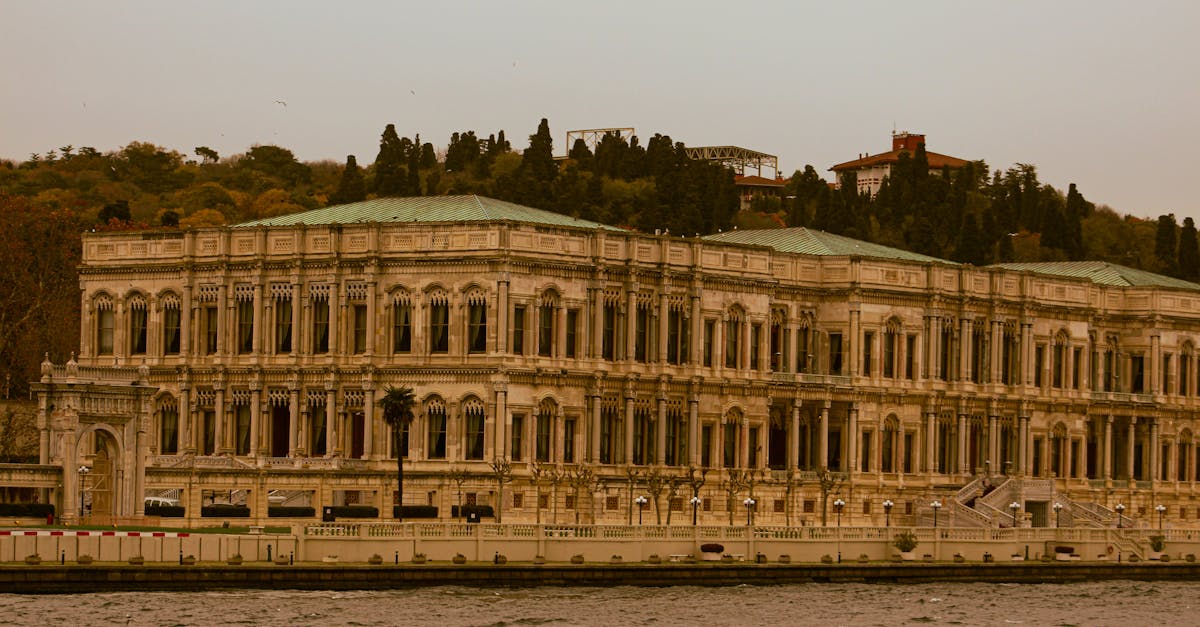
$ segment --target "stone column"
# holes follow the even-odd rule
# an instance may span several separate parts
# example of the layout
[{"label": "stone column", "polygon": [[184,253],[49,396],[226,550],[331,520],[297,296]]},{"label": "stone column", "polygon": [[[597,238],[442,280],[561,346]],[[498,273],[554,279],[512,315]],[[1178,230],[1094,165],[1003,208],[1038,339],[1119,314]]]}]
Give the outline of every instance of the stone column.
[{"label": "stone column", "polygon": [[264,331],[266,323],[264,316],[264,304],[263,283],[260,279],[253,287],[253,304],[254,310],[253,314],[252,341],[252,350],[255,355],[261,355],[265,353],[264,346]]},{"label": "stone column", "polygon": [[849,314],[849,330],[845,339],[845,348],[848,359],[845,360],[848,370],[847,374],[852,377],[856,376],[864,370],[858,366],[862,356],[860,346],[861,340],[861,314],[858,303],[851,303]]},{"label": "stone column", "polygon": [[658,332],[657,353],[653,360],[663,364],[667,363],[670,310],[669,296],[666,293],[664,286],[662,295],[660,293],[660,302],[658,310]]},{"label": "stone column", "polygon": [[297,449],[299,445],[299,435],[300,421],[299,410],[300,396],[298,388],[292,387],[289,391],[289,457],[295,457],[297,453]]},{"label": "stone column", "polygon": [[1000,448],[999,436],[1000,432],[999,425],[999,416],[993,413],[989,418],[988,445],[988,456],[989,466],[992,472],[1001,470],[1002,463],[1000,459]]},{"label": "stone column", "polygon": [[703,321],[701,309],[701,301],[699,295],[693,295],[690,297],[691,311],[691,317],[690,321],[691,329],[689,347],[689,357],[688,362],[693,365],[698,365],[702,363],[702,359],[704,346],[703,327]]},{"label": "stone column", "polygon": [[604,293],[603,289],[597,288],[593,290],[593,309],[592,348],[591,357],[599,359],[603,357],[604,309]]},{"label": "stone column", "polygon": [[786,450],[787,458],[787,468],[789,471],[798,468],[799,457],[798,440],[800,424],[801,404],[801,399],[797,398],[793,402],[787,432],[787,446]]},{"label": "stone column", "polygon": [[925,471],[931,475],[937,472],[938,466],[938,458],[937,415],[935,411],[931,411],[927,409],[925,413],[926,417],[926,434],[925,457]]},{"label": "stone column", "polygon": [[[1151,336],[1151,349],[1149,369],[1150,381],[1149,389],[1151,393],[1156,395],[1163,392],[1160,371],[1162,365],[1161,350],[1161,339],[1159,335],[1155,334]],[[1148,476],[1154,477],[1154,469]]]},{"label": "stone column", "polygon": [[602,402],[598,387],[590,393],[589,397],[591,401],[591,411],[590,448],[588,454],[589,461],[594,464],[600,463],[601,416]]},{"label": "stone column", "polygon": [[743,413],[738,426],[739,434],[738,458],[735,462],[736,466],[740,468],[750,468],[749,459],[750,444],[749,439],[749,417]]},{"label": "stone column", "polygon": [[1127,453],[1126,466],[1127,478],[1132,479],[1135,477],[1135,471],[1134,462],[1136,442],[1136,425],[1138,418],[1135,416],[1131,416],[1127,430]]},{"label": "stone column", "polygon": [[858,472],[860,468],[859,457],[859,442],[861,437],[859,433],[858,420],[858,409],[856,404],[851,403],[848,411],[847,430],[849,432],[846,441],[849,466],[848,470],[852,473]]},{"label": "stone column", "polygon": [[1160,469],[1159,424],[1157,418],[1151,418],[1149,425],[1149,438],[1148,451],[1149,455],[1143,456],[1149,460],[1149,472],[1145,475],[1152,481],[1157,481],[1163,479],[1160,475]]},{"label": "stone column", "polygon": [[656,439],[655,438],[656,447],[654,463],[659,464],[664,464],[666,457],[666,438],[667,412],[666,395],[665,390],[659,392],[657,400]]},{"label": "stone column", "polygon": [[[180,355],[185,357],[190,355],[192,344],[191,340],[192,298],[192,288],[190,284],[183,285],[183,293],[179,308],[180,316]],[[89,337],[89,333],[83,333],[84,338]]]},{"label": "stone column", "polygon": [[193,432],[190,390],[190,385],[185,382],[180,384],[180,392],[178,410],[178,442],[177,449],[181,454],[188,453],[194,453],[191,438]]},{"label": "stone column", "polygon": [[[342,287],[339,279],[334,278],[329,285],[328,303],[329,317],[328,331],[329,335],[329,347],[328,356],[332,357],[344,354],[341,344],[343,336],[341,325],[345,318],[343,310],[344,302],[341,292]],[[414,324],[414,330],[421,325]]]},{"label": "stone column", "polygon": [[507,387],[505,383],[499,383],[495,385],[496,405],[496,414],[494,418],[494,457],[502,459],[509,459],[507,453],[508,443],[507,436],[511,423],[511,419],[507,407]]},{"label": "stone column", "polygon": [[307,309],[309,300],[306,295],[302,294],[302,285],[297,277],[293,275],[291,283],[292,325],[292,348],[291,355],[293,361],[300,354],[308,349],[309,344],[305,339],[308,335],[302,327],[302,310]]},{"label": "stone column", "polygon": [[214,454],[218,454],[230,452],[229,447],[230,442],[228,436],[229,423],[228,416],[226,409],[226,393],[224,387],[218,382],[214,387],[214,393],[215,397],[214,406],[215,431]]},{"label": "stone column", "polygon": [[625,335],[624,360],[634,361],[636,354],[635,350],[636,332],[637,306],[638,287],[636,281],[627,287],[625,326]]},{"label": "stone column", "polygon": [[972,335],[972,322],[969,317],[965,316],[960,321],[959,348],[960,362],[958,372],[958,378],[962,381],[972,381],[972,352],[973,348]]},{"label": "stone column", "polygon": [[689,395],[688,406],[688,425],[689,433],[688,444],[689,464],[699,467],[702,459],[699,417],[698,415],[699,405],[699,393],[694,391]]},{"label": "stone column", "polygon": [[260,387],[256,384],[251,386],[250,395],[251,398],[250,403],[250,442],[249,455],[252,457],[257,457],[260,451],[261,437],[261,405],[262,393]]},{"label": "stone column", "polygon": [[336,407],[336,388],[326,386],[325,415],[325,434],[326,446],[325,457],[332,457],[336,449],[335,445],[338,431],[335,427],[335,422],[337,418]]},{"label": "stone column", "polygon": [[829,412],[831,404],[831,400],[825,400],[819,415],[819,429],[818,433],[819,441],[819,453],[818,462],[819,468],[827,469],[829,457]]},{"label": "stone column", "polygon": [[369,386],[364,386],[363,395],[363,411],[364,431],[363,454],[362,459],[369,460],[374,458],[374,438],[376,426],[375,423],[375,390]]},{"label": "stone column", "polygon": [[366,282],[366,322],[367,326],[365,352],[368,357],[374,354],[375,350],[377,336],[382,330],[386,338],[386,324],[381,324],[377,317],[379,310],[378,304],[377,283],[373,280]]},{"label": "stone column", "polygon": [[634,398],[632,389],[627,389],[624,401],[624,413],[622,421],[624,440],[624,454],[623,463],[627,464],[631,464],[633,460],[634,434]]},{"label": "stone column", "polygon": [[1114,420],[1114,416],[1110,414],[1106,416],[1104,424],[1103,447],[1103,478],[1110,481],[1113,477],[1112,470],[1113,448],[1112,431]]}]

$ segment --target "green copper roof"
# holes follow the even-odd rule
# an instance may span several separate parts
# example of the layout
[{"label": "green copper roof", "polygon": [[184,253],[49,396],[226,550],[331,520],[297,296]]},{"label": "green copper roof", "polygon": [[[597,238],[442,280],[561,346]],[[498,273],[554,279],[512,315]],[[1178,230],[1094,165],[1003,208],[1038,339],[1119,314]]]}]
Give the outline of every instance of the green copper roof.
[{"label": "green copper roof", "polygon": [[1040,274],[1069,277],[1084,278],[1101,285],[1147,287],[1152,286],[1191,290],[1200,290],[1199,284],[1103,261],[1077,261],[1072,262],[1003,263],[992,266],[1015,271],[1027,271]]},{"label": "green copper roof", "polygon": [[284,215],[233,225],[234,228],[261,226],[276,226],[345,224],[371,222],[454,222],[473,221],[484,222],[507,221],[531,223],[545,225],[621,231],[619,228],[552,212],[476,195],[450,196],[387,197]]},{"label": "green copper roof", "polygon": [[954,262],[902,250],[803,227],[795,228],[751,230],[736,230],[705,236],[706,240],[722,242],[757,245],[771,247],[780,252],[824,256],[852,256],[920,262],[935,262],[958,265]]}]

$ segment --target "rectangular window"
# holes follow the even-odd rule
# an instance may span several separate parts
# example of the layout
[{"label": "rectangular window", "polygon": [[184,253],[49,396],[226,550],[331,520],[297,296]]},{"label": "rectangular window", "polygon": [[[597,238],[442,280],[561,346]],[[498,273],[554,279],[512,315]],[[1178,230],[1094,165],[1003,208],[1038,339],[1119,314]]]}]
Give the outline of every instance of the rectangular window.
[{"label": "rectangular window", "polygon": [[810,343],[810,330],[806,327],[800,329],[798,334],[797,349],[797,366],[796,371],[800,373],[807,373],[812,371],[811,357],[809,345]]},{"label": "rectangular window", "polygon": [[863,332],[862,363],[862,376],[872,376],[873,372],[873,363],[872,365],[875,332]]},{"label": "rectangular window", "polygon": [[201,411],[202,429],[202,437],[201,454],[206,455],[212,455],[215,453],[216,423],[215,412],[211,409],[206,409]]},{"label": "rectangular window", "polygon": [[895,431],[889,428],[885,428],[881,433],[880,452],[880,472],[891,473],[896,472],[894,456],[895,438]]},{"label": "rectangular window", "polygon": [[883,339],[882,364],[882,376],[886,378],[895,378],[896,344],[897,334],[893,331],[889,330],[884,332]]},{"label": "rectangular window", "polygon": [[176,454],[178,450],[178,410],[173,407],[163,408],[161,415],[160,438],[160,454]]},{"label": "rectangular window", "polygon": [[1143,355],[1135,355],[1131,357],[1131,387],[1130,392],[1135,393],[1144,393],[1145,386],[1144,382],[1145,374],[1144,361],[1145,359]]},{"label": "rectangular window", "polygon": [[611,360],[615,359],[616,329],[616,320],[617,314],[615,305],[606,303],[603,309],[602,350],[602,356],[604,359]]},{"label": "rectangular window", "polygon": [[573,358],[577,357],[578,346],[577,344],[579,309],[568,309],[566,315],[566,337],[565,356],[569,358]]},{"label": "rectangular window", "polygon": [[146,354],[147,334],[147,311],[145,307],[131,308],[130,315],[130,354],[135,355]]},{"label": "rectangular window", "polygon": [[1082,352],[1082,347],[1077,347],[1073,349],[1072,356],[1072,362],[1071,385],[1072,389],[1081,389]]},{"label": "rectangular window", "polygon": [[448,353],[449,333],[449,308],[448,304],[444,302],[432,304],[430,308],[430,353]]},{"label": "rectangular window", "polygon": [[712,466],[712,451],[713,429],[712,425],[704,425],[701,430],[701,465],[706,468]]},{"label": "rectangular window", "polygon": [[678,439],[681,426],[679,416],[669,411],[667,418],[665,433],[665,451],[666,459],[662,461],[667,465],[676,465],[679,463],[677,454],[678,446]]},{"label": "rectangular window", "polygon": [[179,354],[181,347],[181,343],[180,310],[176,307],[169,307],[163,310],[163,339],[164,355],[171,355]]},{"label": "rectangular window", "polygon": [[739,320],[735,319],[731,319],[725,322],[725,347],[724,364],[726,368],[737,368],[739,364],[740,342],[740,334],[741,324]]},{"label": "rectangular window", "polygon": [[905,432],[904,436],[903,471],[905,473],[912,473],[913,471],[914,432]]},{"label": "rectangular window", "polygon": [[484,455],[484,415],[482,409],[469,409],[466,413],[466,458],[470,460],[482,460]]},{"label": "rectangular window", "polygon": [[953,321],[943,321],[944,327],[941,334],[941,349],[939,357],[939,371],[940,379],[946,381],[952,380],[957,378],[952,371],[952,357],[954,350],[954,333],[952,327]]},{"label": "rectangular window", "polygon": [[254,302],[251,300],[239,300],[237,303],[238,349],[238,354],[248,354],[253,352],[254,314]]},{"label": "rectangular window", "polygon": [[367,326],[367,308],[366,304],[359,303],[352,305],[353,341],[353,354],[361,354],[366,352]]},{"label": "rectangular window", "polygon": [[216,305],[208,305],[203,308],[202,313],[204,328],[205,339],[204,344],[206,355],[211,355],[216,353],[218,349],[218,309]]},{"label": "rectangular window", "polygon": [[240,455],[248,455],[250,452],[250,433],[251,409],[249,405],[235,405],[235,431],[236,443],[235,454]]},{"label": "rectangular window", "polygon": [[983,383],[987,361],[987,348],[986,335],[981,328],[977,328],[972,331],[972,371],[971,375],[973,383]]},{"label": "rectangular window", "polygon": [[759,353],[762,329],[762,324],[755,324],[751,326],[750,348],[750,370],[760,370],[760,358]]},{"label": "rectangular window", "polygon": [[1052,381],[1052,387],[1059,388],[1063,387],[1065,361],[1065,346],[1060,343],[1056,343],[1053,348]]},{"label": "rectangular window", "polygon": [[274,309],[275,313],[275,352],[278,354],[287,354],[292,352],[292,318],[293,314],[292,307],[292,302],[290,298],[276,300]]},{"label": "rectangular window", "polygon": [[1040,344],[1035,347],[1035,379],[1034,383],[1036,387],[1041,387],[1043,380],[1043,369],[1045,357],[1045,346]]},{"label": "rectangular window", "polygon": [[553,356],[553,349],[555,334],[555,308],[550,305],[541,305],[538,311],[538,355],[545,357]]},{"label": "rectangular window", "polygon": [[829,373],[835,375],[841,375],[843,367],[842,338],[842,333],[829,333]]},{"label": "rectangular window", "polygon": [[524,414],[513,414],[512,419],[512,426],[510,446],[511,446],[510,455],[512,461],[516,462],[522,460],[523,429]]},{"label": "rectangular window", "polygon": [[709,367],[713,367],[713,360],[715,325],[715,320],[704,320],[704,340],[703,365]]},{"label": "rectangular window", "polygon": [[1110,392],[1115,390],[1117,380],[1116,363],[1114,351],[1110,350],[1106,350],[1104,354],[1104,366],[1105,372],[1104,391]]},{"label": "rectangular window", "polygon": [[398,303],[393,306],[393,353],[406,353],[411,352],[412,342],[411,311],[411,305],[404,303]]},{"label": "rectangular window", "polygon": [[673,364],[679,364],[683,363],[683,356],[680,345],[683,318],[682,313],[679,309],[671,308],[668,313],[667,362]]},{"label": "rectangular window", "polygon": [[536,418],[536,443],[535,460],[539,462],[549,462],[551,454],[551,442],[552,424],[553,416],[543,413],[539,413]]},{"label": "rectangular window", "polygon": [[1171,370],[1171,364],[1172,354],[1168,353],[1162,355],[1162,364],[1160,370],[1160,389],[1164,393],[1169,393],[1169,374]]},{"label": "rectangular window", "polygon": [[872,456],[871,446],[872,444],[872,432],[866,431],[861,433],[862,445],[859,453],[860,459],[860,470],[863,472],[868,472],[872,469],[870,463]]},{"label": "rectangular window", "polygon": [[640,362],[646,362],[648,358],[648,351],[647,353],[649,330],[649,310],[641,306],[636,307],[635,322],[635,337],[634,341],[635,359]]},{"label": "rectangular window", "polygon": [[526,306],[514,306],[513,312],[512,331],[513,342],[512,340],[512,353],[518,355],[524,355],[524,345]]},{"label": "rectangular window", "polygon": [[601,463],[615,463],[614,450],[615,452],[614,441],[617,435],[617,419],[616,412],[609,408],[602,409],[600,432],[600,459]]},{"label": "rectangular window", "polygon": [[312,352],[315,354],[321,354],[328,353],[329,349],[329,301],[323,298],[314,300],[311,307],[313,316],[312,329]]},{"label": "rectangular window", "polygon": [[753,468],[758,468],[758,448],[759,434],[760,432],[759,427],[750,427],[748,431],[749,442],[748,451],[749,458],[748,463],[748,467]]},{"label": "rectangular window", "polygon": [[723,426],[723,453],[722,457],[724,467],[731,468],[736,466],[737,458],[737,434],[738,424],[728,423]]},{"label": "rectangular window", "polygon": [[487,348],[487,317],[486,304],[482,302],[477,302],[469,305],[468,312],[468,352],[477,354],[486,352]]},{"label": "rectangular window", "polygon": [[443,459],[446,455],[446,416],[443,409],[439,409],[427,411],[428,427],[428,457],[431,459]]},{"label": "rectangular window", "polygon": [[569,418],[564,421],[563,459],[561,460],[565,463],[574,463],[574,455],[576,431],[576,419]]}]

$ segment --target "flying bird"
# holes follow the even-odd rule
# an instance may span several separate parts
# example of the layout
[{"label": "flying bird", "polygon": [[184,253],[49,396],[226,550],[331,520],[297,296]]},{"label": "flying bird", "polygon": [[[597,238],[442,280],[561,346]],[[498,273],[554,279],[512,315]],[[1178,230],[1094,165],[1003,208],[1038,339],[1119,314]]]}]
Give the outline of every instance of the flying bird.
[{"label": "flying bird", "polygon": [[286,102],[282,100],[276,99],[274,102],[278,104],[280,104],[286,108],[287,107],[287,103]]}]

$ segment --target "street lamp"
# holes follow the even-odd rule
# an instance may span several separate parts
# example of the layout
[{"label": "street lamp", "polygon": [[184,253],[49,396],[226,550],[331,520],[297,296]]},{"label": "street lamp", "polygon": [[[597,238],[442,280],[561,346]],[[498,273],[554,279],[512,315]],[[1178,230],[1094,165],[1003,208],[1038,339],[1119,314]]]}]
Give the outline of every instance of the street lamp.
[{"label": "street lamp", "polygon": [[1017,512],[1021,507],[1020,503],[1015,501],[1009,504],[1009,508],[1012,513],[1012,525],[1014,529],[1018,527],[1017,520]]},{"label": "street lamp", "polygon": [[1118,528],[1122,528],[1123,524],[1122,518],[1125,507],[1123,504],[1119,503],[1115,506],[1115,510],[1118,514]]},{"label": "street lamp", "polygon": [[697,508],[702,503],[701,499],[697,496],[693,496],[690,500],[693,510],[693,526],[697,526]]},{"label": "street lamp", "polygon": [[637,505],[639,509],[639,526],[641,526],[643,521],[643,510],[648,500],[644,495],[640,495],[634,501]]},{"label": "street lamp", "polygon": [[933,520],[933,525],[935,529],[937,527],[938,513],[943,504],[938,500],[934,500],[930,505],[933,510],[934,515]]},{"label": "street lamp", "polygon": [[752,523],[752,513],[756,502],[753,498],[747,497],[743,502],[746,508],[747,514],[747,526],[750,526]]},{"label": "street lamp", "polygon": [[78,473],[80,477],[80,496],[78,514],[81,518],[84,514],[85,504],[85,488],[86,478],[90,472],[91,468],[85,465],[81,465],[78,469]]},{"label": "street lamp", "polygon": [[890,528],[890,512],[895,503],[889,499],[885,499],[882,504],[885,511],[885,526]]},{"label": "street lamp", "polygon": [[1158,527],[1161,532],[1163,524],[1163,518],[1165,513],[1167,509],[1165,505],[1160,504],[1156,505],[1155,510],[1158,514],[1159,519],[1158,523]]},{"label": "street lamp", "polygon": [[842,510],[846,503],[843,499],[839,498],[834,501],[833,505],[835,506],[837,515],[837,525],[840,529],[841,523],[841,518]]},{"label": "street lamp", "polygon": [[1053,509],[1056,515],[1056,528],[1061,526],[1061,512],[1064,506],[1058,502],[1053,503]]}]

